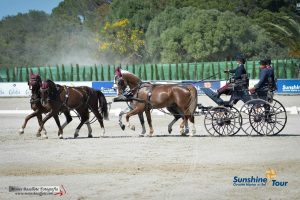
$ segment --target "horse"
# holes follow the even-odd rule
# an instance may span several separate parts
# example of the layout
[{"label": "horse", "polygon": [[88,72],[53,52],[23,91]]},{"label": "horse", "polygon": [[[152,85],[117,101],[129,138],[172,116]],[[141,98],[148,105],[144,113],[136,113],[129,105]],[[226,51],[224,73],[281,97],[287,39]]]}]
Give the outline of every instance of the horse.
[{"label": "horse", "polygon": [[[76,110],[80,117],[80,123],[77,127],[74,134],[74,138],[79,137],[79,131],[83,124],[89,122],[89,109],[92,111],[99,122],[102,129],[102,133],[104,136],[105,131],[103,122],[103,118],[98,109],[98,100],[105,119],[108,119],[108,114],[107,103],[106,99],[101,91],[96,91],[88,87],[69,87],[56,84],[52,80],[47,80],[42,83],[41,92],[41,97],[42,105],[50,110],[49,114],[43,119],[38,131],[40,132],[44,125],[47,120],[58,115],[61,109],[66,110]],[[59,132],[58,134],[59,138],[63,138],[63,134],[62,129],[59,128]],[[93,130],[89,129],[88,137],[93,137],[91,133]]]},{"label": "horse", "polygon": [[[172,131],[172,127],[178,120],[178,119],[182,118],[182,112],[179,110],[174,106],[172,107],[167,107],[167,109],[170,113],[170,114],[174,116],[174,119],[170,122],[168,126],[168,129],[169,135]],[[134,105],[133,101],[129,101],[125,103],[127,103],[127,107],[119,112],[119,124],[122,130],[125,130],[125,126],[122,121],[122,116],[132,110],[133,110],[134,106]],[[142,132],[138,135],[143,136],[146,132],[144,121],[144,118],[143,113],[138,113],[139,120],[142,127]],[[117,90],[117,82],[118,76],[115,76],[113,86],[113,88],[116,92]],[[189,132],[188,122],[185,125],[185,130],[183,134],[188,134]],[[124,70],[121,69],[121,72],[124,73],[129,73],[128,71]],[[135,126],[133,124],[130,129],[135,130]],[[127,87],[125,91],[129,88]],[[122,95],[127,95],[123,93]],[[127,97],[131,98],[128,96],[127,96]]]},{"label": "horse", "polygon": [[152,125],[152,122],[150,112],[151,109],[157,109],[166,107],[169,108],[173,107],[183,115],[183,120],[180,126],[180,133],[184,135],[184,126],[188,120],[193,124],[191,136],[196,133],[194,122],[194,118],[193,114],[196,108],[197,104],[197,90],[191,85],[187,85],[171,84],[173,85],[157,84],[143,83],[139,78],[130,72],[122,73],[122,70],[118,67],[115,72],[117,79],[118,95],[122,95],[122,92],[126,89],[127,85],[133,95],[133,99],[135,107],[131,111],[126,114],[126,122],[128,127],[131,128],[132,126],[129,122],[129,118],[134,115],[145,112],[150,129],[149,135],[152,136],[154,132]]},{"label": "horse", "polygon": [[[30,90],[32,94],[31,95],[30,102],[31,108],[34,112],[30,114],[26,117],[22,126],[20,130],[19,129],[19,134],[24,134],[24,130],[29,120],[34,117],[37,117],[39,125],[41,125],[42,121],[42,114],[46,114],[50,111],[46,107],[42,106],[41,102],[40,85],[41,87],[42,83],[41,77],[37,74],[33,74],[31,70],[29,77],[28,85]],[[69,111],[66,110],[63,112],[66,118],[66,122],[61,126],[62,129],[68,124],[72,121],[72,118]],[[48,138],[47,133],[45,128],[43,126],[43,130],[42,135],[39,131],[35,136],[43,138],[47,139]],[[59,123],[58,117],[54,116],[55,120],[58,127],[60,127],[60,121]],[[87,124],[88,128],[91,129],[89,124]]]}]

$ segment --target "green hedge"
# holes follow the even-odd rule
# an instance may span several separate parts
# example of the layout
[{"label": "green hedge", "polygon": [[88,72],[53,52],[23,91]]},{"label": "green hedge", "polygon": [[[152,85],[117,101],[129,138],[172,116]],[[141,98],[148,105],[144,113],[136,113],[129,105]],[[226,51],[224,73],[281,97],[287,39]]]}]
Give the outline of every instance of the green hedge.
[{"label": "green hedge", "polygon": [[[236,67],[236,62],[201,62],[199,63],[155,64],[147,64],[125,65],[121,66],[122,68],[134,73],[139,76],[143,80],[199,80],[206,79],[225,80],[227,79],[226,74],[222,72],[226,69],[232,69]],[[13,68],[5,67],[0,67],[0,81],[5,82],[15,82],[13,81],[21,82],[28,81],[29,73],[30,70],[41,75],[42,79],[50,79],[56,81],[113,81],[116,65],[106,65],[82,66],[77,64],[68,66],[62,65],[51,66],[29,67],[17,67]],[[282,79],[298,78],[298,66],[300,60],[276,60],[272,63],[274,68],[276,77]],[[248,61],[245,66],[247,71],[250,75],[252,79],[257,79],[259,74],[259,61]]]}]

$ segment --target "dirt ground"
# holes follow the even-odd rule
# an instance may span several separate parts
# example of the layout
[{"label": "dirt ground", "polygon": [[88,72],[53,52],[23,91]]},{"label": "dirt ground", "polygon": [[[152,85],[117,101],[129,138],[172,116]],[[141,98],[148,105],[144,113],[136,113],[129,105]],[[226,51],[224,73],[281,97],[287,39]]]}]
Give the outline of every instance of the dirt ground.
[{"label": "dirt ground", "polygon": [[[0,179],[0,199],[124,199],[288,199],[300,199],[300,133],[299,129],[300,115],[288,115],[288,121],[284,131],[277,136],[269,137],[249,137],[241,133],[233,137],[210,137],[203,126],[203,116],[196,117],[196,126],[197,132],[194,137],[185,137],[179,136],[178,121],[174,126],[172,135],[167,133],[167,125],[173,118],[167,115],[161,116],[153,115],[153,124],[155,131],[155,137],[138,137],[141,130],[137,117],[132,117],[131,122],[136,125],[136,131],[126,130],[122,131],[118,124],[118,118],[114,114],[110,114],[110,121],[105,121],[106,132],[105,137],[99,137],[101,130],[98,123],[92,124],[94,138],[87,138],[87,128],[83,127],[78,138],[73,140],[73,135],[79,120],[75,119],[64,130],[64,139],[60,140],[57,136],[57,128],[52,118],[46,125],[49,139],[42,140],[34,137],[38,128],[36,119],[32,119],[25,130],[25,134],[20,136],[17,132],[22,124],[26,114],[0,114]],[[19,196],[8,190],[9,186],[58,186],[63,185],[67,193],[60,197],[52,195],[39,196],[25,195]],[[265,177],[268,169],[276,170],[276,180],[288,182],[287,186],[273,186],[271,182],[265,186],[234,186],[233,181],[235,176],[242,178],[255,177]],[[0,98],[0,110],[29,110],[29,98]],[[279,96],[275,98],[282,102],[286,107],[300,107],[300,96]],[[199,101],[206,105],[215,105],[205,97],[199,97]],[[112,109],[125,107],[125,103],[112,103]],[[64,117],[60,116],[62,122]]]}]

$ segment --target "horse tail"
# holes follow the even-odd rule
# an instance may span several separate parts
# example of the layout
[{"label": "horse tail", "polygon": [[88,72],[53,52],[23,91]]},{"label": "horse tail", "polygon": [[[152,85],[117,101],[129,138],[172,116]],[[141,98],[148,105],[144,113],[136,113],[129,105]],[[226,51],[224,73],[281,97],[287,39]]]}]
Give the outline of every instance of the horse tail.
[{"label": "horse tail", "polygon": [[108,109],[107,101],[103,93],[99,90],[97,90],[97,92],[99,103],[101,109],[101,113],[103,114],[105,120],[108,120],[108,114],[109,116]]},{"label": "horse tail", "polygon": [[188,85],[187,87],[189,90],[191,95],[190,96],[189,107],[189,111],[191,115],[193,115],[196,109],[198,101],[197,95],[197,91],[195,87],[192,85]]}]

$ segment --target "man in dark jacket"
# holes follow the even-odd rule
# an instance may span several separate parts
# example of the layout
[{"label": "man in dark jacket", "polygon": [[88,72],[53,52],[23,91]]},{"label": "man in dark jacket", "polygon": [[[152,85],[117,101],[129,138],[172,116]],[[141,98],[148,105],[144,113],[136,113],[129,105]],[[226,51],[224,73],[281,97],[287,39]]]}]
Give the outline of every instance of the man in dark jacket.
[{"label": "man in dark jacket", "polygon": [[[241,80],[243,75],[247,73],[245,67],[244,68],[245,60],[243,57],[238,57],[237,60],[237,68],[231,70],[225,71],[223,72],[227,73],[231,73],[234,74],[233,79],[234,77],[234,81]],[[218,97],[219,97],[223,94],[229,95],[231,93],[232,89],[232,83],[227,83],[227,84],[220,88],[217,92]]]},{"label": "man in dark jacket", "polygon": [[274,76],[274,72],[273,68],[268,67],[268,61],[266,60],[261,60],[260,63],[260,68],[259,81],[254,87],[250,89],[250,92],[251,94],[256,92],[258,96],[259,97],[264,99],[264,98],[267,94],[268,89],[270,89],[270,84],[275,84]]}]

